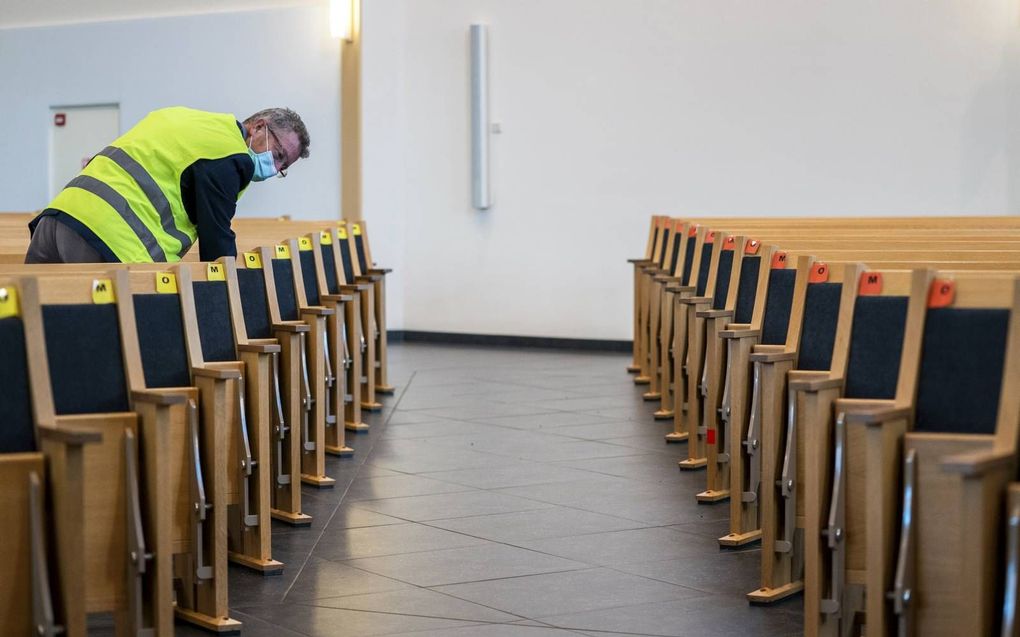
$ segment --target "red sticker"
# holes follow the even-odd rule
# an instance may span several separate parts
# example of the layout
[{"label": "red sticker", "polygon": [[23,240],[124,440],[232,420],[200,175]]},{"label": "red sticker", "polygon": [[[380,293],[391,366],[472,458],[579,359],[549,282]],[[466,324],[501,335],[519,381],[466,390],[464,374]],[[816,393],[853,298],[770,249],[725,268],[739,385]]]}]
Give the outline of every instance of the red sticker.
[{"label": "red sticker", "polygon": [[716,233],[715,231],[711,231],[706,235],[705,242],[706,244],[710,244],[714,243],[715,235],[716,237]]},{"label": "red sticker", "polygon": [[692,224],[689,229],[688,234],[689,237],[695,237],[697,234],[698,230],[697,226]]},{"label": "red sticker", "polygon": [[736,237],[732,236],[728,236],[724,241],[723,250],[727,250],[730,251],[734,250],[735,246],[735,241]]},{"label": "red sticker", "polygon": [[932,282],[928,297],[928,308],[938,308],[951,306],[955,298],[955,281],[944,279],[937,279]]},{"label": "red sticker", "polygon": [[63,127],[66,123],[66,113],[56,113],[54,116],[54,125],[58,127]]},{"label": "red sticker", "polygon": [[674,225],[674,229],[677,233],[681,231],[684,224],[683,220],[679,219],[676,219]]},{"label": "red sticker", "polygon": [[716,429],[707,429],[707,444],[712,445],[716,444]]},{"label": "red sticker", "polygon": [[859,282],[858,296],[876,296],[881,294],[883,286],[883,278],[881,272],[862,272]]},{"label": "red sticker", "polygon": [[771,269],[786,269],[787,261],[787,256],[786,252],[781,251],[777,251],[773,253],[771,265]]},{"label": "red sticker", "polygon": [[829,269],[826,263],[818,262],[813,264],[809,275],[809,283],[820,283],[827,282],[829,278]]},{"label": "red sticker", "polygon": [[758,254],[760,247],[760,241],[756,240],[749,240],[745,246],[745,254],[754,255]]}]

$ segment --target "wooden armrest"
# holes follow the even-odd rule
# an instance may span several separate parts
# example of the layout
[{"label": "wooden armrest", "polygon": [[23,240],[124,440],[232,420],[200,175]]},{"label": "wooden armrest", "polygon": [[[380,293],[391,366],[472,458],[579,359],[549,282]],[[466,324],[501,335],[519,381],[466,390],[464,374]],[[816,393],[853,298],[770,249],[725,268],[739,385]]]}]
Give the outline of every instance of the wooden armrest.
[{"label": "wooden armrest", "polygon": [[847,423],[858,423],[875,426],[894,420],[911,418],[912,410],[909,406],[899,405],[894,400],[882,399],[851,399],[841,398],[836,401],[835,408],[837,413],[843,412]]},{"label": "wooden armrest", "polygon": [[373,283],[382,279],[381,275],[366,274],[356,277],[356,281],[367,281]]},{"label": "wooden armrest", "polygon": [[71,430],[57,426],[39,426],[38,431],[41,438],[67,445],[82,445],[90,443],[102,442],[102,432],[97,430]]},{"label": "wooden armrest", "polygon": [[824,371],[792,370],[788,374],[788,386],[790,390],[800,391],[815,392],[821,391],[826,389],[841,388],[844,382],[844,378],[831,376],[829,372]]},{"label": "wooden armrest", "polygon": [[712,302],[712,297],[700,296],[702,297],[689,297],[681,299],[680,301],[682,304],[693,305],[697,305],[708,304]]},{"label": "wooden armrest", "polygon": [[654,276],[654,281],[659,282],[678,283],[682,283],[682,277],[678,277],[666,275],[660,275],[655,277]]},{"label": "wooden armrest", "polygon": [[699,311],[695,314],[700,318],[715,318],[732,317],[734,313],[734,310],[709,310]]},{"label": "wooden armrest", "polygon": [[999,470],[1011,470],[1017,459],[1015,450],[983,450],[949,456],[943,459],[941,463],[943,470],[961,475],[965,477],[980,477],[988,473]]},{"label": "wooden armrest", "polygon": [[650,263],[652,264],[642,266],[641,271],[646,274],[668,274],[664,269],[663,270],[657,262]]},{"label": "wooden armrest", "polygon": [[321,306],[309,306],[300,308],[300,314],[307,314],[315,316],[329,316],[335,313],[334,309]]},{"label": "wooden armrest", "polygon": [[297,321],[287,321],[273,324],[272,329],[275,331],[293,333],[300,333],[309,332],[311,328],[305,323]]},{"label": "wooden armrest", "polygon": [[241,378],[241,373],[237,368],[237,363],[205,363],[204,365],[192,367],[192,373],[196,376],[225,380],[230,379],[237,379]]},{"label": "wooden armrest", "polygon": [[791,361],[796,359],[797,353],[792,351],[760,351],[751,353],[748,359],[752,362],[772,363],[784,361]]},{"label": "wooden armrest", "polygon": [[[254,342],[250,341],[250,342],[237,345],[237,351],[242,352],[267,353],[277,353],[281,351],[280,345],[274,342],[268,343]],[[264,341],[269,339],[260,339]]]},{"label": "wooden armrest", "polygon": [[158,405],[163,405],[167,406],[171,405],[182,404],[187,401],[187,397],[180,393],[167,392],[163,390],[146,389],[142,390],[132,390],[131,395],[132,401]]},{"label": "wooden armrest", "polygon": [[693,286],[667,286],[665,289],[666,292],[675,294],[688,293],[693,292],[696,288]]},{"label": "wooden armrest", "polygon": [[655,262],[651,260],[644,258],[632,258],[627,260],[627,262],[636,265],[645,265],[650,264]]},{"label": "wooden armrest", "polygon": [[382,268],[374,267],[369,269],[369,274],[379,274],[384,276],[392,272],[393,270],[389,268]]},{"label": "wooden armrest", "polygon": [[349,284],[340,286],[342,291],[354,294],[371,289],[373,288],[370,284]]},{"label": "wooden armrest", "polygon": [[337,294],[320,294],[320,299],[326,302],[333,303],[338,303],[349,302],[353,300],[353,295]]},{"label": "wooden armrest", "polygon": [[750,324],[729,324],[726,330],[720,331],[719,336],[722,338],[732,339],[749,338],[755,338],[760,337],[761,331],[760,329],[751,329]]}]

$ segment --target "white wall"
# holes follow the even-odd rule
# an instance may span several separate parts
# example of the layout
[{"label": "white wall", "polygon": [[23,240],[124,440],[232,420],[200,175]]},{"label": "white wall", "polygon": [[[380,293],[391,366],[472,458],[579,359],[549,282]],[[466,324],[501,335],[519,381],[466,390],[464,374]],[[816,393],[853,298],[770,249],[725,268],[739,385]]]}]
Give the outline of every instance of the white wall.
[{"label": "white wall", "polygon": [[311,157],[298,163],[286,179],[251,185],[238,206],[239,215],[291,214],[303,218],[336,217],[339,199],[339,42],[328,35],[326,4],[292,8],[234,12],[209,15],[129,20],[50,27],[0,29],[0,207],[4,211],[34,210],[46,206],[50,106],[98,103],[120,103],[122,131],[131,127],[149,111],[172,104],[235,114],[240,120],[267,106],[289,106],[301,115],[311,134]]},{"label": "white wall", "polygon": [[[512,0],[364,0],[364,77],[365,208],[377,261],[396,269],[389,284],[390,327],[420,330],[616,339],[630,338],[630,274],[625,259],[642,251],[649,214],[992,214],[1020,212],[1020,68],[1017,62],[1020,7],[1012,0],[869,0],[822,2],[815,0]],[[265,8],[277,0],[225,0],[214,7],[234,12],[30,28],[0,28],[0,210],[25,210],[45,206],[49,109],[51,105],[119,102],[125,129],[154,107],[182,104],[245,115],[266,105],[287,104],[302,114],[312,134],[312,157],[298,165],[288,179],[254,185],[239,205],[240,214],[287,214],[314,219],[334,215],[339,200],[338,42],[328,37],[326,0],[298,0],[289,8]],[[494,208],[481,214],[470,207],[468,60],[468,25],[476,20],[491,25],[491,110],[505,131],[492,139]],[[16,0],[0,25],[131,17],[165,10],[166,3],[104,0],[85,16],[62,0]],[[209,9],[187,0],[172,7],[181,12]]]},{"label": "white wall", "polygon": [[[372,221],[376,260],[400,265],[390,297],[404,292],[403,327],[416,330],[623,339],[630,338],[630,271],[624,259],[641,253],[649,214],[995,214],[1020,212],[1020,74],[1017,62],[1018,6],[1013,0],[860,0],[853,2],[712,0],[367,0],[365,17],[366,217]],[[470,208],[468,25],[476,20],[490,24],[492,113],[505,132],[492,140],[494,209],[480,214]]]}]

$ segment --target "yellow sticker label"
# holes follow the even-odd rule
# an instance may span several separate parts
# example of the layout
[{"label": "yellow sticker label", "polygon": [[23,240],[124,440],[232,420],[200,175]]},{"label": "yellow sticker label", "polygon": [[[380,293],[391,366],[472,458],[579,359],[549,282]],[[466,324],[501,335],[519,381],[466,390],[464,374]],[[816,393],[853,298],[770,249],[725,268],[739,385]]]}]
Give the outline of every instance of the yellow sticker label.
[{"label": "yellow sticker label", "polygon": [[251,269],[262,269],[263,266],[260,253],[256,252],[245,252],[243,255],[246,268]]},{"label": "yellow sticker label", "polygon": [[307,237],[300,237],[298,241],[299,241],[299,250],[304,252],[313,250],[313,245],[311,240]]},{"label": "yellow sticker label", "polygon": [[94,304],[111,304],[116,303],[115,291],[111,279],[94,279],[92,286],[92,298]]},{"label": "yellow sticker label", "polygon": [[156,272],[156,291],[160,294],[178,294],[178,289],[175,274],[170,272]]},{"label": "yellow sticker label", "polygon": [[17,289],[13,287],[0,287],[0,319],[18,316],[20,315],[20,310],[18,298]]},{"label": "yellow sticker label", "polygon": [[352,230],[353,236],[360,236],[362,233],[360,224],[354,223],[356,224],[352,224]]},{"label": "yellow sticker label", "polygon": [[226,281],[225,274],[223,265],[218,263],[209,263],[207,266],[207,281]]},{"label": "yellow sticker label", "polygon": [[275,246],[274,259],[289,259],[291,256],[290,249],[289,245],[285,244],[280,244]]},{"label": "yellow sticker label", "polygon": [[320,234],[320,241],[321,245],[332,245],[333,243],[332,234],[328,231],[321,231]]},{"label": "yellow sticker label", "polygon": [[338,235],[339,239],[343,240],[347,240],[348,239],[348,235],[346,227],[341,227],[339,228],[338,229]]}]

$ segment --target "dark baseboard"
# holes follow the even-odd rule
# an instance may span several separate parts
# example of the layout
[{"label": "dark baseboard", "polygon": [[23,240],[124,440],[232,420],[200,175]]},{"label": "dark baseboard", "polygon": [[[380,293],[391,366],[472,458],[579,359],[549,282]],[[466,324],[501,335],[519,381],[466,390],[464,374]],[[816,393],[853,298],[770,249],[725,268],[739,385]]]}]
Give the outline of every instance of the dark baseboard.
[{"label": "dark baseboard", "polygon": [[547,349],[614,352],[630,352],[632,348],[632,341],[519,336],[452,333],[405,330],[387,330],[387,337],[390,342],[427,343],[522,348],[543,348]]}]

